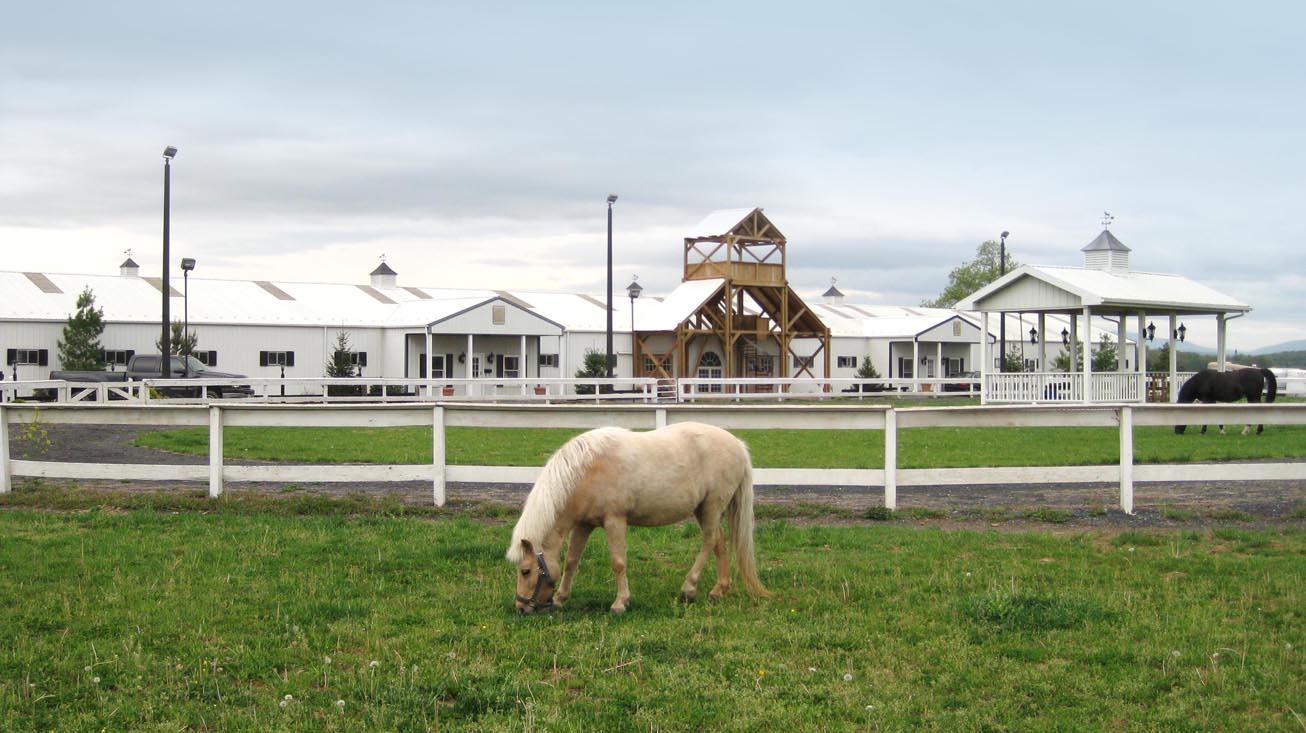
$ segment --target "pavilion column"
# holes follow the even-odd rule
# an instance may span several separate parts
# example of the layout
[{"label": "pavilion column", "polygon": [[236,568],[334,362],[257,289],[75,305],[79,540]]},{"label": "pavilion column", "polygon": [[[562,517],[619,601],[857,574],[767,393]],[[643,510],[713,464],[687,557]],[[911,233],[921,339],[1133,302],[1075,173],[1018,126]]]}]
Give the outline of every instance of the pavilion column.
[{"label": "pavilion column", "polygon": [[1140,374],[1141,386],[1139,392],[1142,402],[1147,402],[1147,355],[1148,349],[1145,330],[1146,314],[1140,310],[1137,314],[1137,340],[1135,346],[1135,358],[1137,370]]},{"label": "pavilion column", "polygon": [[987,375],[989,371],[989,313],[985,310],[981,315],[980,348],[979,368],[981,392],[981,404],[987,404],[987,397],[989,392]]},{"label": "pavilion column", "polygon": [[[425,333],[425,364],[418,374],[425,374],[427,380],[426,387],[426,394],[428,398],[432,395],[432,382],[433,376],[431,372],[431,367],[433,355],[433,335],[428,326]],[[446,373],[450,370],[451,366],[447,365],[445,369]]]},{"label": "pavilion column", "polygon": [[1127,371],[1129,358],[1126,348],[1126,338],[1127,314],[1122,311],[1117,324],[1117,354],[1118,360],[1117,367],[1117,371],[1123,373]]},{"label": "pavilion column", "polygon": [[[472,370],[474,362],[474,353],[473,349],[474,343],[474,337],[472,333],[467,333],[465,373],[467,378],[473,378],[479,375],[473,375]],[[469,384],[468,388],[469,392],[471,388]]]},{"label": "pavilion column", "polygon": [[1092,403],[1092,383],[1091,376],[1092,372],[1091,343],[1092,338],[1091,323],[1091,310],[1085,306],[1083,310],[1085,335],[1082,341],[1081,351],[1083,363],[1082,375],[1083,385],[1083,403]]},{"label": "pavilion column", "polygon": [[1047,340],[1046,325],[1046,313],[1039,311],[1037,318],[1037,331],[1039,335],[1037,347],[1038,371],[1043,372],[1049,371],[1046,362],[1046,344]]},{"label": "pavilion column", "polygon": [[519,353],[519,361],[518,378],[524,378],[528,376],[526,353],[526,337],[524,334],[520,336]]},{"label": "pavilion column", "polygon": [[913,349],[912,348],[913,382],[913,393],[920,393],[920,364],[919,341],[914,339],[912,343]]},{"label": "pavilion column", "polygon": [[1225,313],[1218,313],[1217,318],[1217,367],[1219,371],[1225,371],[1226,367],[1226,337],[1227,321]]},{"label": "pavilion column", "polygon": [[1079,356],[1078,313],[1069,313],[1070,329],[1069,344],[1067,348],[1070,368],[1069,370],[1072,374],[1080,371]]},{"label": "pavilion column", "polygon": [[1173,312],[1169,314],[1169,324],[1171,336],[1168,342],[1168,390],[1170,402],[1177,403],[1178,396],[1177,381],[1177,343],[1176,339],[1177,319],[1177,314]]},{"label": "pavilion column", "polygon": [[944,377],[944,366],[942,341],[936,342],[936,363],[935,378]]}]

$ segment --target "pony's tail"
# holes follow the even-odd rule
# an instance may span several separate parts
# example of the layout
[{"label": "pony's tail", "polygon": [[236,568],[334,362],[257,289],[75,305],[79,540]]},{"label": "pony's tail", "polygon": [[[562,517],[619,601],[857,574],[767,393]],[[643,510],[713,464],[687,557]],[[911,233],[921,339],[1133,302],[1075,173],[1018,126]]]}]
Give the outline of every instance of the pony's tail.
[{"label": "pony's tail", "polygon": [[762,585],[757,569],[754,551],[753,481],[752,476],[751,459],[746,458],[744,476],[729,505],[728,512],[728,522],[737,563],[744,583],[748,591],[753,597],[767,598],[773,595]]},{"label": "pony's tail", "polygon": [[1273,403],[1275,400],[1277,392],[1277,379],[1273,372],[1267,368],[1261,368],[1260,370],[1266,382],[1266,402]]}]

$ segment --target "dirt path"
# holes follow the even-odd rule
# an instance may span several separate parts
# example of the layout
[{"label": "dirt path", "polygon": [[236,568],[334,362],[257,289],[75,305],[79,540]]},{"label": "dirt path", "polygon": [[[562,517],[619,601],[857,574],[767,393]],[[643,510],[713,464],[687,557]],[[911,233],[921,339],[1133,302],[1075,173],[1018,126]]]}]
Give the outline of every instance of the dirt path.
[{"label": "dirt path", "polygon": [[[1114,510],[1118,498],[1115,484],[976,485],[972,486],[903,486],[898,489],[899,508],[929,510],[942,513],[947,518],[971,521],[1040,522],[1049,519],[1075,526],[1102,526],[1123,527],[1224,522],[1234,519],[1259,525],[1264,524],[1306,526],[1306,519],[1294,516],[1306,502],[1306,481],[1263,482],[1137,483],[1135,492],[1136,514],[1131,517]],[[133,445],[136,435],[166,427],[54,425],[49,427],[50,447],[39,455],[23,440],[13,440],[12,457],[21,459],[119,464],[139,463],[181,465],[203,465],[206,457],[172,453]],[[883,491],[872,487],[795,487],[759,486],[757,494],[759,504],[806,504],[830,506],[859,513],[883,505]],[[289,492],[309,492],[336,495],[359,493],[393,496],[415,504],[431,503],[431,485],[425,481],[392,483],[306,484],[232,483],[230,493],[283,494]],[[452,483],[447,489],[450,500],[491,502],[520,507],[530,486],[517,484]],[[156,490],[174,485],[168,482],[114,482],[81,482],[115,489]],[[231,460],[232,465],[252,465],[261,461]]]}]

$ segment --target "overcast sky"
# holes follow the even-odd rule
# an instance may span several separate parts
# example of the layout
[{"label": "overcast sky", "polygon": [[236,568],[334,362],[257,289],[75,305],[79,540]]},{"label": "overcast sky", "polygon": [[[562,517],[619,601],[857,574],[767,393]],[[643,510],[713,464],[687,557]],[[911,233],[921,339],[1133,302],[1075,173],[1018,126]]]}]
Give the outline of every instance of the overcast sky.
[{"label": "overcast sky", "polygon": [[[129,247],[147,275],[160,270],[161,149],[179,147],[173,170],[172,256],[198,258],[197,277],[363,282],[384,254],[404,285],[603,291],[606,195],[615,191],[615,281],[622,288],[634,274],[655,294],[679,283],[683,237],[712,209],[761,206],[788,237],[789,282],[803,294],[819,294],[835,276],[841,289],[859,301],[912,306],[942,290],[948,271],[1005,228],[1012,254],[1024,263],[1077,265],[1108,209],[1137,269],[1188,275],[1254,306],[1252,314],[1231,324],[1230,345],[1244,350],[1306,336],[1306,183],[1306,3],[787,2],[527,3],[116,3],[55,1],[8,5],[0,31],[0,242],[5,270],[113,273]],[[1214,318],[1187,323],[1191,340],[1214,345]]]}]

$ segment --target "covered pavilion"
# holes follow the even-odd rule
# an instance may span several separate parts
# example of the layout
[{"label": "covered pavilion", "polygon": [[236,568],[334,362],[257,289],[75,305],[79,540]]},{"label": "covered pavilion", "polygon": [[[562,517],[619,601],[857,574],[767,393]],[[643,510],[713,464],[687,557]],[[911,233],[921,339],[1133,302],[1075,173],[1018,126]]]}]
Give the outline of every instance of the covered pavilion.
[{"label": "covered pavilion", "polygon": [[[1039,372],[1000,372],[996,366],[1004,361],[991,355],[988,339],[981,339],[982,403],[1045,402],[1106,403],[1146,401],[1149,392],[1147,384],[1147,344],[1158,330],[1152,318],[1164,318],[1168,320],[1169,364],[1163,390],[1152,390],[1173,402],[1176,396],[1177,363],[1176,340],[1181,340],[1185,327],[1179,319],[1207,316],[1217,319],[1217,361],[1221,370],[1225,365],[1228,322],[1252,310],[1247,304],[1180,275],[1135,272],[1129,268],[1129,249],[1106,228],[1084,248],[1084,267],[1021,266],[958,303],[959,308],[980,312],[983,333],[988,333],[991,314],[1033,314],[1037,319],[1036,332]],[[1094,317],[1116,323],[1117,371],[1094,373],[1091,338],[1082,338]],[[1069,372],[1051,372],[1047,367],[1047,344],[1058,335],[1046,333],[1046,314],[1060,314],[1069,320],[1069,329],[1059,335],[1071,358]],[[1126,353],[1128,319],[1136,319],[1134,354]]]}]

